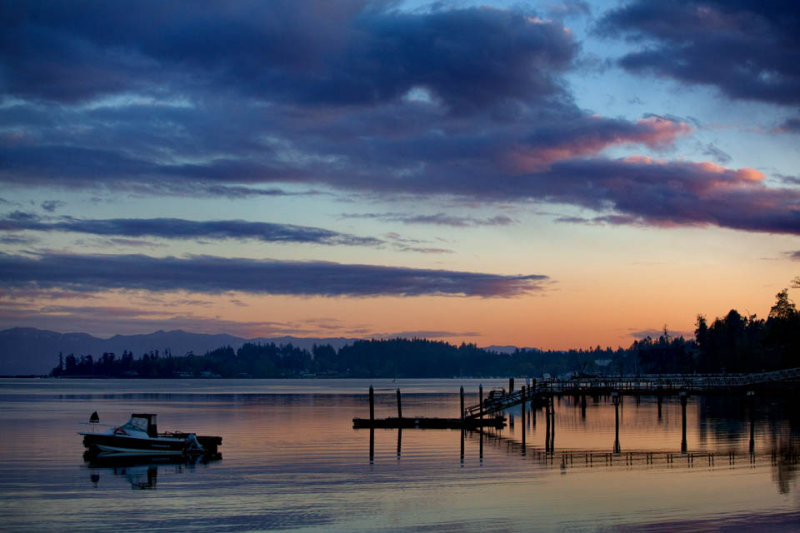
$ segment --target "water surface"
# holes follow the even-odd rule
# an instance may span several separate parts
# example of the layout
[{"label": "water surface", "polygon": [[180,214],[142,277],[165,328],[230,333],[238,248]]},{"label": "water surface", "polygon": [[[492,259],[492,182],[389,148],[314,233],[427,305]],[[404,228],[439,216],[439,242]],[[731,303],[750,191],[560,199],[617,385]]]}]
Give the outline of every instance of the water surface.
[{"label": "water surface", "polygon": [[[467,404],[477,401],[478,380],[107,380],[0,380],[0,433],[5,454],[0,459],[0,521],[5,531],[105,531],[132,527],[151,530],[449,531],[655,530],[741,528],[796,529],[800,524],[800,502],[796,478],[797,407],[782,398],[759,397],[752,403],[741,397],[690,398],[684,412],[678,398],[625,397],[617,412],[610,398],[562,399],[555,401],[551,450],[544,409],[508,412],[512,427],[483,434],[446,430],[352,430],[352,417],[368,417],[367,390],[371,382],[376,388],[376,417],[396,415],[395,387],[401,387],[404,415],[458,417],[460,385],[465,387]],[[157,412],[160,430],[179,430],[223,436],[222,459],[194,464],[95,464],[84,461],[79,431],[92,430],[87,420],[92,411],[100,413],[101,423],[120,424],[133,412]],[[485,389],[506,384],[503,380],[482,380]]]}]

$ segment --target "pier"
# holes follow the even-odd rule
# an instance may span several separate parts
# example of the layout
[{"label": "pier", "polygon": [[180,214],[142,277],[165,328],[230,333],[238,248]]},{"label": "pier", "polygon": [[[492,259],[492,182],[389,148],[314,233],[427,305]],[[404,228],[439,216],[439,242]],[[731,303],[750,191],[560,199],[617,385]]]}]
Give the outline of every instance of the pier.
[{"label": "pier", "polygon": [[669,395],[686,395],[750,393],[759,390],[795,385],[800,387],[800,367],[776,371],[746,374],[687,374],[624,376],[617,377],[607,376],[590,376],[565,379],[548,379],[532,380],[531,384],[514,391],[514,379],[509,379],[509,390],[491,391],[485,400],[481,394],[479,403],[466,408],[465,418],[479,418],[496,413],[515,406],[529,402],[534,406],[546,406],[553,396],[570,395],[574,396],[631,395],[639,396],[648,395],[664,396]]},{"label": "pier", "polygon": [[[763,460],[765,454],[756,452],[755,439],[754,401],[757,393],[800,389],[800,368],[750,374],[708,375],[609,376],[535,380],[515,390],[514,379],[509,379],[508,389],[494,389],[484,397],[483,387],[479,386],[477,404],[466,406],[463,386],[460,390],[460,416],[453,418],[403,416],[400,390],[397,388],[397,417],[376,418],[374,410],[374,389],[370,387],[369,396],[370,418],[353,418],[354,429],[370,429],[370,461],[374,456],[374,430],[380,428],[397,429],[397,453],[400,457],[402,429],[461,429],[461,457],[463,463],[465,441],[478,436],[482,461],[484,440],[516,449],[519,454],[546,464],[558,463],[561,468],[580,464],[587,467],[620,465],[652,467],[656,465],[671,467],[681,464],[691,467],[702,464],[707,466],[746,464],[752,465]],[[749,444],[747,452],[732,450],[689,450],[687,444],[687,402],[690,395],[740,395],[746,398],[749,412]],[[680,447],[666,450],[624,450],[620,443],[620,412],[622,396],[636,396],[637,405],[641,396],[656,396],[659,421],[664,397],[676,396],[680,399],[681,431]],[[556,426],[555,399],[563,396],[573,400],[585,420],[587,396],[597,399],[604,397],[614,405],[614,443],[609,449],[578,450],[566,449],[557,453],[555,443]],[[522,413],[521,443],[493,431],[502,431],[508,424],[513,429],[515,425],[514,415],[510,413],[508,422],[502,411],[521,405]],[[528,444],[526,422],[536,428],[536,411],[544,411],[545,440],[543,448]],[[799,464],[800,454],[794,449],[784,450],[774,449],[767,455],[772,464]]]}]

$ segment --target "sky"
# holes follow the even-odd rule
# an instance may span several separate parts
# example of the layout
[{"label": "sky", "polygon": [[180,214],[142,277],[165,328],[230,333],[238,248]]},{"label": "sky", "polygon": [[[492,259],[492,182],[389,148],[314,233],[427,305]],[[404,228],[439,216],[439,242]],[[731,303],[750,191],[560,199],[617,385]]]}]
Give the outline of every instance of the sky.
[{"label": "sky", "polygon": [[325,0],[217,1],[11,1],[0,1],[0,328],[30,327],[107,336],[175,329],[253,337],[422,337],[452,342],[554,349],[627,346],[635,339],[665,331],[691,337],[698,314],[712,319],[732,309],[766,318],[776,294],[800,274],[800,4],[791,1],[724,0],[480,2]]}]

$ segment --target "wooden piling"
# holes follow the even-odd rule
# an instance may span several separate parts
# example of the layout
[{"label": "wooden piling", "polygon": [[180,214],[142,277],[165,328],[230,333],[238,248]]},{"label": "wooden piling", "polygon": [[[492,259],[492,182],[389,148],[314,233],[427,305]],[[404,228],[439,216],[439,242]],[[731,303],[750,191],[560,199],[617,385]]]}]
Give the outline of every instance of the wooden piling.
[{"label": "wooden piling", "polygon": [[401,393],[399,388],[397,388],[396,393],[397,402],[397,406],[398,418],[402,420],[402,414],[401,397]]},{"label": "wooden piling", "polygon": [[521,401],[522,419],[522,449],[523,455],[525,454],[526,440],[526,390],[524,385],[521,390],[522,402]]},{"label": "wooden piling", "polygon": [[550,403],[548,400],[545,407],[546,423],[546,436],[545,451],[548,452],[550,451],[550,434],[551,428],[550,407]]},{"label": "wooden piling", "polygon": [[374,421],[374,389],[372,385],[370,385],[369,392],[369,405],[370,417],[370,421]]},{"label": "wooden piling", "polygon": [[482,384],[479,384],[479,417],[482,421],[483,417],[484,404],[483,393],[483,388]]},{"label": "wooden piling", "polygon": [[681,452],[686,454],[687,448],[687,431],[686,408],[687,404],[688,396],[686,391],[681,391],[679,395],[680,397],[682,416],[682,431]]},{"label": "wooden piling", "polygon": [[620,400],[618,392],[614,391],[616,392],[612,392],[612,399],[615,409],[615,434],[614,453],[620,453],[621,449],[619,439],[619,408]]},{"label": "wooden piling", "polygon": [[749,446],[749,450],[752,455],[755,451],[755,417],[754,408],[755,392],[751,390],[746,393],[748,401],[749,421],[750,425]]},{"label": "wooden piling", "polygon": [[460,418],[463,420],[465,417],[465,413],[464,392],[464,388],[462,385],[460,388]]}]

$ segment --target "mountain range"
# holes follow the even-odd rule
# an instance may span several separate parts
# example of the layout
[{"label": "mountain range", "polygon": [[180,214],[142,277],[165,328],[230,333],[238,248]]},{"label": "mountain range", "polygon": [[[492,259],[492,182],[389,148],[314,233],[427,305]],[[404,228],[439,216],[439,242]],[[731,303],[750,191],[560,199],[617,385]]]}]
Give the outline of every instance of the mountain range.
[{"label": "mountain range", "polygon": [[161,355],[168,349],[173,356],[181,356],[191,352],[200,355],[217,348],[227,346],[237,349],[246,343],[274,343],[280,345],[290,344],[310,351],[314,345],[329,344],[337,350],[357,339],[337,338],[280,337],[245,339],[226,334],[206,334],[192,333],[180,330],[165,331],[136,335],[118,335],[105,339],[82,333],[62,333],[34,328],[17,328],[0,331],[0,375],[10,376],[19,375],[46,375],[58,364],[58,354],[91,355],[96,358],[107,352],[115,353],[119,358],[124,350],[131,351],[136,359],[145,353],[158,350]]}]

